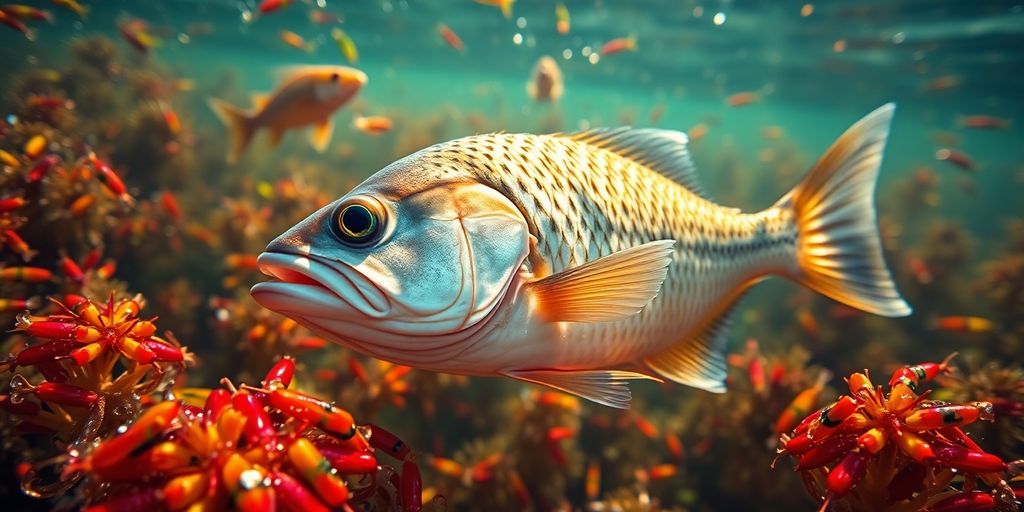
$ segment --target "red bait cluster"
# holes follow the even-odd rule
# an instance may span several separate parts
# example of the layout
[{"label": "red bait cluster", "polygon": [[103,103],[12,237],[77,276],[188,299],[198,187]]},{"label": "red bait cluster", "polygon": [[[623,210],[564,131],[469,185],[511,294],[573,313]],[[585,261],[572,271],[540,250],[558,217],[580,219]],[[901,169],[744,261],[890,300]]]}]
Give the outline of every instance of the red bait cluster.
[{"label": "red bait cluster", "polygon": [[[91,504],[84,510],[102,512],[154,509],[239,510],[246,512],[285,510],[298,512],[346,509],[351,504],[371,504],[381,510],[399,508],[409,512],[421,510],[421,486],[418,468],[411,458],[411,450],[392,434],[375,426],[358,427],[347,411],[308,395],[288,389],[295,371],[294,359],[283,358],[268,372],[261,388],[249,387],[207,390],[187,389],[176,392],[180,399],[161,402],[149,408],[125,431],[92,447],[66,467],[66,473],[84,473]],[[381,451],[403,463],[400,474],[387,466],[378,465],[376,451]]]},{"label": "red bait cluster", "polygon": [[[893,510],[920,510],[950,512],[998,510],[1016,510],[1012,491],[1003,478],[1009,466],[1002,459],[981,449],[960,427],[979,420],[992,421],[992,404],[985,402],[958,404],[926,400],[930,391],[921,392],[918,386],[946,370],[951,357],[941,363],[927,363],[899,368],[890,379],[888,396],[871,382],[866,372],[853,374],[847,379],[850,393],[803,419],[790,434],[782,436],[780,453],[793,456],[812,496],[836,510],[878,510],[879,504],[885,504]],[[963,477],[962,485],[950,486],[957,474]],[[982,484],[991,491],[980,490]]]}]

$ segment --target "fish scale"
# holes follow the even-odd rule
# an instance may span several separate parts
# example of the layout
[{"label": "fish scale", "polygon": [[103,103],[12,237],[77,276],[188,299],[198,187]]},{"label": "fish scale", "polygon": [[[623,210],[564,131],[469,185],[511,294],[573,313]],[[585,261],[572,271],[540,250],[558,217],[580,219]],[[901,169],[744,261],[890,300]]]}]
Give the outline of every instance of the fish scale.
[{"label": "fish scale", "polygon": [[[743,285],[768,264],[780,265],[792,256],[795,228],[791,218],[766,226],[768,214],[743,214],[732,208],[722,207],[700,197],[656,171],[613,152],[563,136],[491,134],[461,139],[436,147],[423,157],[437,159],[438,166],[453,159],[453,154],[472,155],[487,151],[488,157],[471,167],[476,178],[500,190],[532,220],[539,254],[553,274],[630,247],[657,240],[674,239],[678,243],[669,273],[659,295],[642,313],[621,321],[595,324],[572,324],[566,337],[578,341],[571,353],[559,360],[563,367],[586,367],[611,355],[615,363],[632,362],[638,353],[648,353],[671,346],[702,325],[708,312],[720,307],[731,291]],[[745,242],[751,249],[740,253],[731,249]]]}]

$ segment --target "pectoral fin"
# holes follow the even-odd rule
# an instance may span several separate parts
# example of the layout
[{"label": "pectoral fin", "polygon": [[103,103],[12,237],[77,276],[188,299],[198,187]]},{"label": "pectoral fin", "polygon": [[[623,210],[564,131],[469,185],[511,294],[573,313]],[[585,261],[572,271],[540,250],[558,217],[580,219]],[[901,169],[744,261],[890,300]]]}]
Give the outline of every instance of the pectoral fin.
[{"label": "pectoral fin", "polygon": [[527,288],[535,303],[536,310],[544,320],[555,322],[600,322],[621,320],[638,313],[652,300],[656,297],[667,275],[668,268],[674,248],[675,240],[660,240],[623,250],[573,268],[546,277],[528,284]]},{"label": "pectoral fin", "polygon": [[318,152],[322,153],[327,149],[333,132],[334,124],[330,119],[328,119],[314,127],[310,135],[310,141],[313,148]]},{"label": "pectoral fin", "polygon": [[627,380],[645,379],[656,380],[649,376],[633,372],[617,370],[556,370],[539,369],[535,370],[509,370],[502,373],[506,376],[524,381],[547,386],[614,408],[625,409],[630,408],[631,393],[627,384]]}]

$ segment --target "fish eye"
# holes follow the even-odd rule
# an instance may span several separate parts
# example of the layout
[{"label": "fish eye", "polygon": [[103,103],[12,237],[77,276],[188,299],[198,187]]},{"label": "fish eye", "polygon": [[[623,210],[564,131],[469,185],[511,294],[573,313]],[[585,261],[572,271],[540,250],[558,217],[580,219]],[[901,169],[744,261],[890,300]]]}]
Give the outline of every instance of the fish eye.
[{"label": "fish eye", "polygon": [[367,198],[354,198],[343,203],[336,209],[332,225],[333,232],[343,243],[356,247],[365,247],[379,240],[384,231],[385,210],[379,204]]},{"label": "fish eye", "polygon": [[340,77],[339,73],[332,73],[330,76],[330,80],[332,83],[336,83],[339,81]]}]

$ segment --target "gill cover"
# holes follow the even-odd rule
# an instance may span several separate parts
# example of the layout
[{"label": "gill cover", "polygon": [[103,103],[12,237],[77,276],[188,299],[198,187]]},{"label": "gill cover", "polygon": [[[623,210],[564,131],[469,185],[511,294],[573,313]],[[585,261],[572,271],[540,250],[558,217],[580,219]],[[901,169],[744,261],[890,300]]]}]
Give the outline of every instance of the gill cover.
[{"label": "gill cover", "polygon": [[[370,191],[358,190],[312,215],[270,244],[267,251],[300,253],[304,250],[312,262],[326,265],[347,279],[328,282],[320,275],[307,276],[326,286],[344,302],[346,307],[331,318],[313,319],[322,328],[363,345],[387,345],[392,348],[407,342],[409,336],[445,336],[475,325],[497,306],[529,251],[529,234],[525,219],[510,201],[491,188],[477,183],[450,183],[426,189],[392,200]],[[385,212],[380,220],[382,233],[376,242],[363,246],[345,239],[336,227],[346,206],[361,201],[377,201]],[[428,348],[430,339],[421,339],[421,346],[408,348]]]}]

